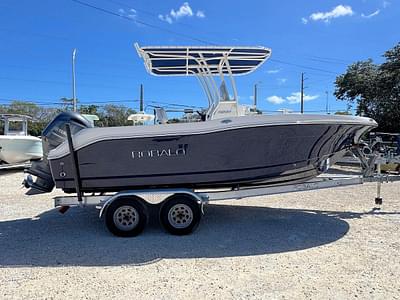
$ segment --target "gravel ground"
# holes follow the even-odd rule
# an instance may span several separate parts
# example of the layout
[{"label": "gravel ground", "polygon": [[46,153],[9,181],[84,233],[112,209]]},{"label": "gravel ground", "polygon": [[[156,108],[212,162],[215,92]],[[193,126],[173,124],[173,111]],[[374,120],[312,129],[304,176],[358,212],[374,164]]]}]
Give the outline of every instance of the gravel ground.
[{"label": "gravel ground", "polygon": [[223,298],[286,299],[309,298],[349,299],[353,298],[400,299],[400,182],[383,185],[384,203],[379,210],[374,209],[375,184],[256,198],[237,201],[227,201],[207,206],[206,212],[197,231],[192,235],[181,237],[172,236],[164,232],[156,222],[151,222],[139,237],[127,239],[117,238],[109,234],[95,209],[72,208],[63,216],[53,209],[51,198],[61,192],[27,197],[20,185],[24,175],[20,172],[0,172],[0,299],[94,299],[101,298],[152,299],[219,299]]}]

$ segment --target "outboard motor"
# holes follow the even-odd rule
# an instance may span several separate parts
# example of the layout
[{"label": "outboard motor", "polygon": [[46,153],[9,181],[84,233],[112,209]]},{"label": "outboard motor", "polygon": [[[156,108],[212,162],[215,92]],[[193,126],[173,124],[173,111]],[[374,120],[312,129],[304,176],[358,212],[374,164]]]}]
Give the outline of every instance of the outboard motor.
[{"label": "outboard motor", "polygon": [[33,194],[51,192],[55,185],[52,176],[48,159],[49,152],[57,147],[67,139],[65,124],[70,124],[71,132],[72,135],[85,128],[93,127],[91,122],[78,113],[70,112],[60,112],[46,127],[42,133],[42,138],[43,156],[42,160],[32,162],[31,167],[26,172],[37,177],[36,181],[34,182],[31,176],[27,176],[24,182],[24,186],[31,189],[26,194]]}]

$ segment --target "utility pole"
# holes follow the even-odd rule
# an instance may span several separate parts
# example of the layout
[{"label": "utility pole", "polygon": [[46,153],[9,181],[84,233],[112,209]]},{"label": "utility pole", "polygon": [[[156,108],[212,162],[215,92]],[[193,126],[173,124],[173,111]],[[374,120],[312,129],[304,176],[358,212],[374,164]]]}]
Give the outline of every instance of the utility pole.
[{"label": "utility pole", "polygon": [[326,93],[326,114],[329,114],[329,102],[328,95],[328,91],[324,92]]},{"label": "utility pole", "polygon": [[76,50],[77,51],[75,48],[72,53],[72,84],[73,102],[73,111],[75,112],[77,111],[76,94],[76,84],[75,67]]},{"label": "utility pole", "polygon": [[257,104],[257,84],[258,84],[257,82],[254,86],[254,100],[253,98],[254,103],[254,107],[256,110]]},{"label": "utility pole", "polygon": [[301,114],[305,113],[304,112],[304,74],[302,71],[301,76]]},{"label": "utility pole", "polygon": [[141,84],[140,87],[140,112],[143,112],[144,110],[144,97],[143,84]]}]

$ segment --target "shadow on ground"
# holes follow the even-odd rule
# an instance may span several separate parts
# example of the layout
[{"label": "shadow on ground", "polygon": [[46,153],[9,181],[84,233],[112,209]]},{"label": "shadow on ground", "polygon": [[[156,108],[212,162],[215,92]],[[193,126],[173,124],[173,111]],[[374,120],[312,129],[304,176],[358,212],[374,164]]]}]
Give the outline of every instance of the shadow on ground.
[{"label": "shadow on ground", "polygon": [[111,235],[105,227],[103,220],[99,219],[97,209],[88,209],[72,208],[64,215],[59,214],[57,210],[50,210],[34,219],[23,219],[0,222],[0,267],[17,266],[108,266],[126,264],[145,264],[165,258],[212,258],[255,255],[286,252],[310,248],[334,242],[344,236],[350,228],[345,218],[358,218],[361,214],[301,210],[243,206],[219,205],[209,205],[197,231],[191,235],[182,237],[169,235],[155,222],[150,223],[140,236],[133,238],[118,238]]},{"label": "shadow on ground", "polygon": [[2,167],[5,168],[4,167],[1,163],[0,165],[0,176],[3,175],[11,175],[19,173],[23,174],[24,172],[24,168],[20,168],[6,169],[1,169]]}]

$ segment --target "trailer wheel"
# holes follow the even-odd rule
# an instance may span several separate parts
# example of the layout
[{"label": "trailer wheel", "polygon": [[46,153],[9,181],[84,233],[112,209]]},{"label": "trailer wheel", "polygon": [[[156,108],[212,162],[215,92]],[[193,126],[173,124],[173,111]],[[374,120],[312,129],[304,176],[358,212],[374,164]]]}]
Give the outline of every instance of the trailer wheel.
[{"label": "trailer wheel", "polygon": [[117,236],[124,237],[131,237],[136,236],[142,232],[146,224],[147,220],[147,216],[146,211],[144,206],[141,202],[141,198],[133,196],[125,197],[114,200],[109,206],[106,211],[105,219],[106,225],[110,232]]},{"label": "trailer wheel", "polygon": [[166,199],[160,210],[160,221],[162,225],[166,230],[172,234],[177,235],[184,235],[189,234],[194,231],[197,227],[200,221],[201,217],[201,212],[200,205],[198,204],[196,199],[188,195],[182,194],[176,194]]}]

